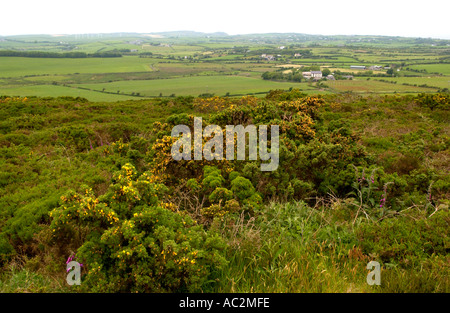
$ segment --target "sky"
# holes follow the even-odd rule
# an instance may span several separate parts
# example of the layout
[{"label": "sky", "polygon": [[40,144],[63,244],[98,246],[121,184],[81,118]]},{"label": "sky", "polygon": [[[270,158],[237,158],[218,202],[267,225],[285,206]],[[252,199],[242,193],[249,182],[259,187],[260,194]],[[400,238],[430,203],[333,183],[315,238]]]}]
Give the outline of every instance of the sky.
[{"label": "sky", "polygon": [[143,33],[186,30],[204,32],[225,32],[231,35],[238,34],[265,33],[297,33],[331,35],[377,35],[450,39],[450,21],[449,17],[450,1],[446,0],[379,0],[375,1],[355,0],[298,0],[294,1],[282,0],[261,1],[245,0],[164,0],[160,1],[146,0],[77,0],[73,1],[55,0],[16,0],[10,1],[2,0],[0,7],[0,35],[43,34],[73,34],[131,32]]}]

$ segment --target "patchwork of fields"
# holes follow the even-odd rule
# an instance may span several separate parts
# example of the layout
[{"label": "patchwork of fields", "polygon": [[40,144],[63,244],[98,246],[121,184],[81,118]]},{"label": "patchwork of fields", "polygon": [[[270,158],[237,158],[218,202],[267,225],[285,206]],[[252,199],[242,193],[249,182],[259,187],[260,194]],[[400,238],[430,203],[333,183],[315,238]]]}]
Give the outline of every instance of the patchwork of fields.
[{"label": "patchwork of fields", "polygon": [[[10,96],[80,96],[92,101],[114,101],[128,99],[209,94],[221,96],[251,94],[258,96],[266,94],[271,90],[297,88],[305,92],[318,94],[350,92],[363,93],[424,93],[448,90],[450,78],[450,59],[447,41],[437,41],[432,44],[399,38],[393,39],[381,37],[368,41],[364,38],[336,37],[330,42],[315,37],[298,39],[294,44],[291,36],[232,36],[214,37],[140,36],[106,37],[100,36],[62,36],[58,37],[40,36],[21,36],[0,41],[0,52],[11,51],[58,53],[69,51],[91,54],[112,52],[123,56],[119,57],[95,57],[73,58],[0,56],[0,94]],[[311,69],[325,70],[342,75],[355,75],[354,79],[329,81],[324,78],[320,81],[296,80],[290,79],[287,74],[298,75]],[[262,73],[276,73],[284,70],[286,77],[280,80],[262,80]],[[363,65],[367,67],[378,65],[386,68],[376,71],[351,69],[350,65]],[[389,74],[387,68],[395,69]]]},{"label": "patchwork of fields", "polygon": [[363,78],[358,79],[337,81],[332,81],[327,83],[331,88],[337,91],[348,91],[360,93],[417,93],[436,92],[437,88],[432,88],[412,86],[408,85],[396,84],[380,81],[376,79],[372,80],[368,80]]}]

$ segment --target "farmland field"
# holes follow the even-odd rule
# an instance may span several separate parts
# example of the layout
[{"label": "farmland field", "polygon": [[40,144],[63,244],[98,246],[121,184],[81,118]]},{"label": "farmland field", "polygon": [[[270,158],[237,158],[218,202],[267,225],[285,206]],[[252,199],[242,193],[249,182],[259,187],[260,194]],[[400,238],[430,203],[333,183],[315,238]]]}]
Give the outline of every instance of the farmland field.
[{"label": "farmland field", "polygon": [[394,77],[384,78],[384,80],[390,81],[397,82],[397,84],[405,84],[414,85],[418,86],[426,84],[426,85],[443,89],[446,88],[450,89],[450,76],[425,76],[421,77]]},{"label": "farmland field", "polygon": [[172,94],[184,96],[191,95],[197,95],[209,93],[224,97],[227,93],[241,95],[250,94],[265,93],[272,89],[281,89],[286,90],[290,88],[297,88],[301,90],[318,93],[317,89],[309,86],[305,83],[283,82],[277,82],[265,81],[260,79],[237,76],[195,76],[197,77],[175,78],[164,80],[155,80],[116,82],[100,84],[81,84],[76,86],[99,91],[105,89],[105,91],[115,92],[118,90],[127,94],[134,92],[146,97],[157,97],[161,94],[167,96]]},{"label": "farmland field", "polygon": [[411,65],[410,68],[418,70],[426,70],[426,72],[431,73],[438,73],[444,75],[450,75],[450,63],[444,64],[446,63],[442,64],[438,63],[439,64],[427,64]]},{"label": "farmland field", "polygon": [[152,71],[151,67],[152,59],[125,56],[121,58],[84,58],[76,59],[65,58],[61,59],[49,58],[34,58],[12,57],[6,57],[0,58],[0,73],[1,77],[16,77],[34,75],[55,75],[64,74],[87,73],[106,73],[129,72],[133,72]]},{"label": "farmland field", "polygon": [[438,88],[432,88],[412,86],[401,85],[397,84],[393,84],[375,80],[376,81],[372,81],[362,78],[357,79],[337,81],[332,81],[327,83],[331,88],[340,91],[349,91],[361,93],[368,93],[372,92],[377,93],[392,93],[396,92],[401,93],[420,93],[424,92],[437,91]]},{"label": "farmland field", "polygon": [[[98,35],[86,36],[24,36],[0,41],[0,52],[25,53],[25,56],[0,56],[0,93],[7,95],[24,95],[29,91],[30,95],[51,96],[60,96],[64,89],[52,87],[57,85],[67,88],[68,95],[79,95],[93,101],[101,100],[112,101],[126,97],[133,97],[138,93],[142,97],[209,94],[222,95],[261,94],[272,89],[286,89],[297,87],[308,93],[315,91],[320,94],[331,92],[421,93],[449,89],[446,80],[450,76],[448,59],[449,49],[442,40],[431,44],[419,44],[413,40],[392,39],[381,37],[368,41],[363,37],[337,37],[331,41],[318,37],[286,36],[280,35],[254,36],[182,37],[159,34],[152,36],[132,34],[119,37]],[[301,73],[310,69],[328,70],[337,77],[336,81],[321,80],[322,84],[301,77]],[[95,57],[26,57],[36,51],[60,54],[71,52],[91,54]],[[268,80],[262,78],[263,73],[276,73],[283,70],[279,66],[285,67],[284,77]],[[355,74],[355,82],[349,82],[338,77]],[[97,92],[73,90],[67,87],[91,88]],[[351,69],[350,65],[366,65],[366,70]],[[370,66],[384,66],[383,70],[369,71]],[[397,85],[379,81],[385,78],[389,81],[400,81]],[[116,53],[115,57],[101,57],[102,53]],[[411,80],[411,86],[404,85],[403,79]],[[387,68],[392,68],[393,72],[389,74]],[[289,66],[296,70],[288,72]],[[371,77],[376,79],[362,81]],[[424,84],[434,88],[425,88]]]},{"label": "farmland field", "polygon": [[92,101],[115,101],[131,99],[135,99],[137,98],[129,95],[127,95],[100,93],[93,91],[85,90],[73,87],[68,87],[49,85],[32,85],[28,86],[24,86],[12,87],[5,88],[0,86],[0,93],[9,95],[13,97],[19,96],[22,97],[31,97],[29,96],[46,97],[50,96],[53,97],[67,96],[74,97],[80,97],[88,99]]}]

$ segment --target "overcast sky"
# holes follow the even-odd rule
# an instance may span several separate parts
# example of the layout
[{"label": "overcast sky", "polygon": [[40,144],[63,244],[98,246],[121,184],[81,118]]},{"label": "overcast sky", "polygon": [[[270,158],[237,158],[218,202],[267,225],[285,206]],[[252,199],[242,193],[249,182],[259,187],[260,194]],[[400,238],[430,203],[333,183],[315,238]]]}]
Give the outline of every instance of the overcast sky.
[{"label": "overcast sky", "polygon": [[225,32],[229,34],[239,34],[277,32],[291,32],[312,34],[335,35],[343,34],[404,36],[409,37],[426,37],[450,39],[450,0],[378,0],[374,1],[356,0],[298,0],[294,1],[282,0],[261,1],[245,0],[164,0],[160,1],[116,0],[75,0],[71,1],[57,0],[14,0],[10,1],[2,0],[0,7],[0,35],[35,34],[70,34],[93,33],[132,32],[146,33],[151,32],[186,30],[205,32]]}]

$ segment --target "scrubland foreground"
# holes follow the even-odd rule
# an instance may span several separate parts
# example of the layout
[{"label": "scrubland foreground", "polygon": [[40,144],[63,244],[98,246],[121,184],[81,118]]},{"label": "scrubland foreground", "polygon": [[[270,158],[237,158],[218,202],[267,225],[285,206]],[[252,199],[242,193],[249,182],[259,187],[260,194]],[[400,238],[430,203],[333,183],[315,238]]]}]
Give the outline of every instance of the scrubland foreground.
[{"label": "scrubland foreground", "polygon": [[[240,98],[215,97],[205,98],[183,97],[110,103],[90,102],[82,98],[21,98],[0,97],[0,267],[0,292],[290,292],[410,292],[433,293],[450,291],[449,195],[450,191],[449,162],[449,95],[444,93],[401,96],[359,96],[349,93],[337,95],[308,96],[295,89],[288,92],[272,91],[264,99],[248,96]],[[183,124],[192,127],[193,117],[203,117],[203,125],[280,125],[280,165],[276,171],[260,172],[260,161],[174,161],[171,156],[171,128]],[[81,263],[81,284],[69,286],[66,281],[66,262],[70,259]],[[381,285],[369,285],[366,280],[370,260],[381,263]]]}]

